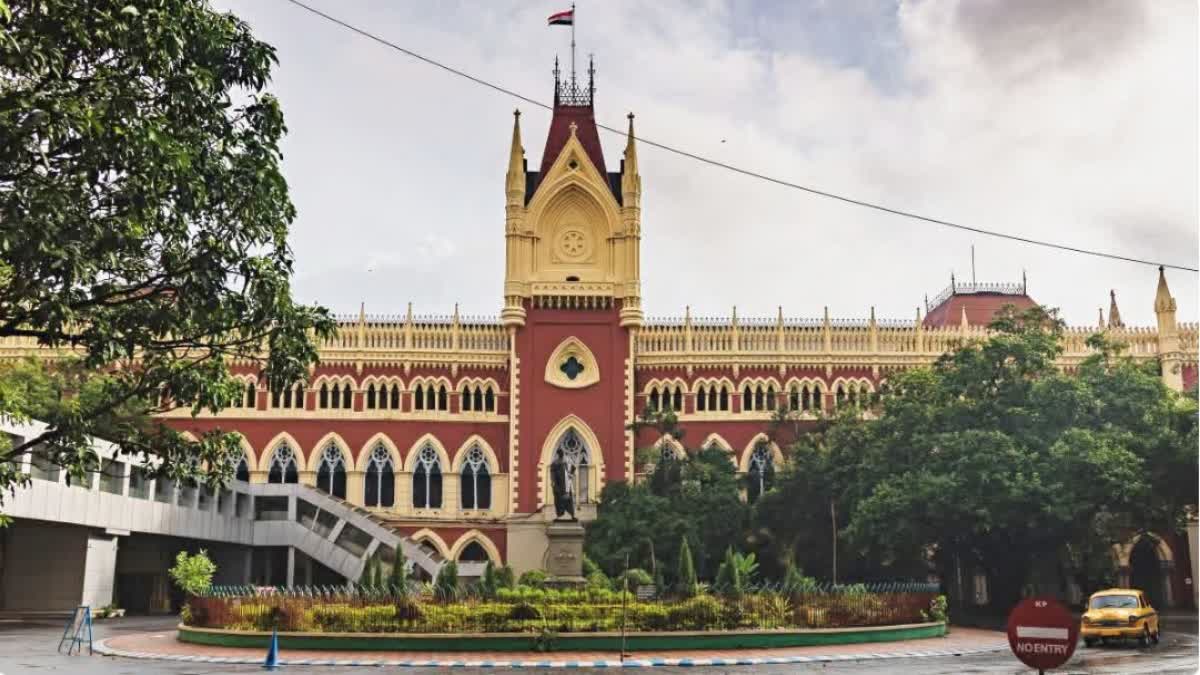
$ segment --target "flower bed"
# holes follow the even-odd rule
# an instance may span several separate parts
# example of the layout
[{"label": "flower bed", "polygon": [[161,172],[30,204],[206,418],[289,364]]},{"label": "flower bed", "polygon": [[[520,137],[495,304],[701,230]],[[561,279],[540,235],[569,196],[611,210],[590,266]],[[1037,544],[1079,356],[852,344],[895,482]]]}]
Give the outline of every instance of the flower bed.
[{"label": "flower bed", "polygon": [[381,589],[346,588],[279,590],[265,594],[254,589],[219,589],[203,597],[192,597],[182,619],[185,626],[243,631],[279,631],[305,633],[388,633],[409,634],[568,633],[643,632],[823,629],[915,624],[942,619],[937,608],[944,605],[933,587],[923,584],[893,584],[873,587],[834,587],[791,594],[767,588],[735,595],[701,594],[695,597],[640,601],[631,595],[603,589],[580,590],[502,589],[488,597],[472,597],[446,602],[427,595],[388,592]]}]

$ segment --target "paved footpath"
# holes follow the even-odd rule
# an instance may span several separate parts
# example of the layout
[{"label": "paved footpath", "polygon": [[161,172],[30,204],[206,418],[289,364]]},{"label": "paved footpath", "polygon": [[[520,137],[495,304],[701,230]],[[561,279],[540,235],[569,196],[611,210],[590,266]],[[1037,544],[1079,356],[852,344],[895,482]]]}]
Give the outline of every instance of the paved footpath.
[{"label": "paved footpath", "polygon": [[[280,650],[280,663],[284,665],[371,666],[438,668],[484,668],[495,667],[568,668],[767,665],[864,661],[904,658],[972,655],[1008,650],[1007,638],[1001,632],[955,627],[948,636],[941,638],[862,644],[769,649],[639,652],[621,662],[616,654],[607,652],[409,652],[399,659],[396,651],[352,651]],[[263,664],[265,649],[235,648],[198,645],[178,641],[174,631],[153,631],[110,637],[97,643],[95,651],[108,655],[139,659],[160,659],[198,663],[244,664]]]}]

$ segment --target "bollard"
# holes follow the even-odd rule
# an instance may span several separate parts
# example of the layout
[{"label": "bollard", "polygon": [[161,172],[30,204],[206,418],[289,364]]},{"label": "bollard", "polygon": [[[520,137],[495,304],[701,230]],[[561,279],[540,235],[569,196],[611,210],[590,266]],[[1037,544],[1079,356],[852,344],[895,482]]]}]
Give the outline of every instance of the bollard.
[{"label": "bollard", "polygon": [[278,644],[277,629],[273,629],[272,634],[263,668],[267,670],[275,670],[279,668],[278,655]]}]

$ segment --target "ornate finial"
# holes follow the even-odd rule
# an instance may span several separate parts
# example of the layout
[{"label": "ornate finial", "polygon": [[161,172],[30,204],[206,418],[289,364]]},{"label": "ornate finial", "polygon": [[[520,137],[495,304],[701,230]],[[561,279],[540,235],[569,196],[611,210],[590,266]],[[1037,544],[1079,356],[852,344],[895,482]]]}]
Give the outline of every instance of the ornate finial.
[{"label": "ornate finial", "polygon": [[953,272],[951,272],[951,287],[952,293],[956,292],[956,285],[955,276]]},{"label": "ornate finial", "polygon": [[1099,316],[1099,327],[1102,329],[1106,327],[1106,324],[1104,315],[1104,311],[1102,307],[1098,308]]},{"label": "ornate finial", "polygon": [[573,121],[569,124],[569,128],[572,138],[576,135],[577,128],[577,124]]},{"label": "ornate finial", "polygon": [[513,113],[515,117],[519,118],[521,114],[521,111],[517,108],[515,109],[514,109]]}]

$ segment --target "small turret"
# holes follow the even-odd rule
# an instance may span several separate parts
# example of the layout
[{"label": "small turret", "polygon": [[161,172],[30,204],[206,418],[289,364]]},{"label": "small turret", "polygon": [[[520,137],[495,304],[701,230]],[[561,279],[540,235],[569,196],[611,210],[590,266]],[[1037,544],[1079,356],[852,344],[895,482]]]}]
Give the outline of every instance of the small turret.
[{"label": "small turret", "polygon": [[624,153],[624,161],[622,165],[621,185],[624,205],[635,207],[639,206],[641,190],[641,183],[638,165],[636,142],[636,137],[634,131],[634,115],[631,111],[628,115],[629,123],[627,137],[627,143]]},{"label": "small turret", "polygon": [[526,189],[526,172],[524,150],[522,145],[519,122],[520,110],[514,110],[514,119],[510,155],[506,177],[506,204],[511,207],[523,205]]},{"label": "small turret", "polygon": [[1167,387],[1177,391],[1183,391],[1182,370],[1182,357],[1176,321],[1176,301],[1170,293],[1165,276],[1164,268],[1160,266],[1158,282],[1154,306],[1157,319],[1158,335],[1158,352],[1161,363],[1161,375],[1164,383]]},{"label": "small turret", "polygon": [[1124,326],[1117,304],[1115,296],[1115,290],[1110,290],[1110,304],[1108,320],[1107,324],[1108,328],[1123,328]]}]

